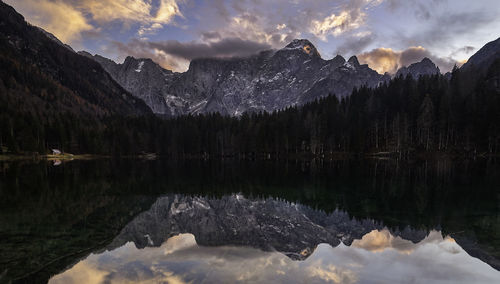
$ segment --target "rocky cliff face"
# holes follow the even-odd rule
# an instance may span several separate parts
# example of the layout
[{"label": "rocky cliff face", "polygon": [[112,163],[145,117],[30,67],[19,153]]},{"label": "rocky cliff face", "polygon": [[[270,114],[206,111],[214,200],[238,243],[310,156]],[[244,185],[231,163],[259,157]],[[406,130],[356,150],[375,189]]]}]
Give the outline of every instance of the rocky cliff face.
[{"label": "rocky cliff face", "polygon": [[379,74],[365,65],[360,65],[356,57],[352,57],[347,61],[340,56],[327,60],[322,59],[319,53],[312,43],[307,40],[299,39],[293,41],[282,49],[265,51],[251,57],[226,59],[206,58],[193,60],[185,73],[173,73],[160,67],[148,59],[135,59],[130,57],[121,65],[99,56],[93,56],[112,76],[119,83],[137,97],[142,98],[157,113],[172,115],[208,113],[218,112],[225,115],[238,116],[245,112],[273,111],[305,103],[330,94],[342,97],[349,95],[353,88],[364,85],[373,87],[390,78]]},{"label": "rocky cliff face", "polygon": [[419,76],[430,75],[440,74],[440,70],[429,58],[425,57],[425,58],[420,61],[421,62],[414,63],[412,64],[407,67],[403,67],[398,70],[396,74],[396,77],[401,75],[405,77],[410,74],[413,78],[418,79]]},{"label": "rocky cliff face", "polygon": [[99,63],[112,77],[116,81],[125,89],[138,98],[142,99],[151,109],[154,113],[161,114],[170,114],[170,110],[165,100],[164,95],[170,84],[175,76],[173,72],[164,69],[150,59],[136,59],[132,57],[127,57],[123,64],[118,64],[111,60],[98,55],[93,56],[86,52],[79,52],[79,54],[91,58]]}]

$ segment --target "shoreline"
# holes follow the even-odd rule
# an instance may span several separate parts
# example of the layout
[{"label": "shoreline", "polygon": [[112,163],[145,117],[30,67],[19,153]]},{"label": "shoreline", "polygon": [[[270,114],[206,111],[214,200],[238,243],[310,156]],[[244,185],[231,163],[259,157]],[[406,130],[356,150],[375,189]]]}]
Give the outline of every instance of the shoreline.
[{"label": "shoreline", "polygon": [[75,154],[77,155],[69,154],[63,154],[57,155],[49,154],[45,155],[35,154],[0,154],[0,161],[24,161],[28,160],[37,161],[43,160],[52,161],[58,160],[63,161],[79,160],[83,160],[104,159],[111,158],[111,156],[100,155],[90,154]]},{"label": "shoreline", "polygon": [[391,160],[425,160],[454,159],[483,159],[500,158],[499,154],[475,154],[477,155],[440,152],[426,152],[400,155],[398,152],[377,152],[363,153],[341,152],[335,152],[333,153],[316,154],[308,153],[280,154],[263,153],[253,154],[217,155],[212,156],[207,154],[185,154],[164,156],[154,153],[147,153],[132,155],[115,156],[111,155],[91,154],[70,154],[68,153],[56,155],[52,154],[46,154],[42,155],[37,153],[27,154],[0,154],[0,161],[39,161],[43,160],[50,161],[94,160],[99,159],[131,159],[154,160],[170,159],[171,160],[208,160],[219,159],[256,160],[302,160],[306,161],[319,160],[347,160],[368,159]]}]

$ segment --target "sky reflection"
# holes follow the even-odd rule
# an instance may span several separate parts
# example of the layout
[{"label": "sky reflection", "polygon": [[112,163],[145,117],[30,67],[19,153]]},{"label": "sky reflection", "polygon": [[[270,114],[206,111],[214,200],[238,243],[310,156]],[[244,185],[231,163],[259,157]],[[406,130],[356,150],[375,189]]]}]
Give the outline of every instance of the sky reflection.
[{"label": "sky reflection", "polygon": [[278,252],[265,252],[255,248],[230,246],[210,247],[197,245],[194,234],[181,234],[169,239],[159,247],[148,247],[138,250],[132,241],[117,249],[96,254],[92,254],[64,272],[51,278],[49,283],[129,283],[133,282],[150,283],[232,283],[236,282],[273,283],[463,283],[499,283],[500,273],[478,259],[471,257],[450,237],[443,237],[439,231],[431,231],[427,237],[417,244],[392,235],[387,229],[379,231],[375,230],[354,241],[350,247],[342,244],[336,247],[321,243],[309,258],[303,261],[295,261]]}]

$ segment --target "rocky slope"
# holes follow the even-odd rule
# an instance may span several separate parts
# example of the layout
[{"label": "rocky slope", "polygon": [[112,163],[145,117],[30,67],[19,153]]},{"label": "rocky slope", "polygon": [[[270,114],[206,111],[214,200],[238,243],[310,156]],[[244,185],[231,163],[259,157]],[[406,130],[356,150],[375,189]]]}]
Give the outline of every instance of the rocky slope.
[{"label": "rocky slope", "polygon": [[10,6],[0,2],[0,62],[2,67],[0,71],[0,99],[11,104],[15,101],[21,105],[16,106],[16,111],[20,109],[27,109],[33,112],[43,113],[48,111],[48,103],[53,110],[47,115],[68,112],[85,116],[117,114],[124,115],[137,115],[151,113],[150,109],[140,100],[135,98],[112,79],[104,69],[94,61],[77,54],[59,41],[52,35],[26,22],[23,17]]},{"label": "rocky slope", "polygon": [[112,77],[116,81],[124,88],[138,98],[142,99],[151,109],[154,113],[161,114],[170,114],[170,109],[167,105],[164,95],[176,75],[172,72],[162,68],[150,59],[136,59],[132,57],[127,57],[123,64],[118,64],[111,60],[98,55],[93,56],[85,51],[78,54],[91,58],[99,63]]},{"label": "rocky slope", "polygon": [[245,58],[206,58],[196,59],[191,62],[188,71],[179,74],[165,70],[147,59],[136,59],[128,57],[123,64],[118,64],[97,55],[91,57],[98,62],[125,88],[137,97],[144,99],[154,112],[163,114],[174,115],[218,112],[225,115],[238,116],[245,112],[273,111],[296,105],[300,105],[324,96],[332,94],[342,97],[349,95],[353,88],[364,85],[372,87],[390,78],[386,75],[381,75],[367,66],[359,64],[357,57],[352,57],[347,61],[340,56],[327,60],[322,59],[316,48],[308,40],[296,39],[282,49],[265,51]]},{"label": "rocky slope", "polygon": [[500,58],[500,38],[495,40],[488,43],[484,46],[472,56],[469,59],[460,69],[467,70],[467,71],[471,69],[477,70],[481,72],[486,72],[491,65],[498,59]]}]

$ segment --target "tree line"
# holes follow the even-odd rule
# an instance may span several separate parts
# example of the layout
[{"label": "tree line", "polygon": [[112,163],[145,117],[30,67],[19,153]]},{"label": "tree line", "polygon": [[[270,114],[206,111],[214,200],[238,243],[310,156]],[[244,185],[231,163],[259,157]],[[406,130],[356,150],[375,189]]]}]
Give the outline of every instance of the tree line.
[{"label": "tree line", "polygon": [[[87,116],[68,110],[60,111],[51,107],[51,103],[45,103],[43,108],[35,104],[26,104],[27,98],[41,93],[50,97],[46,90],[41,91],[33,85],[27,86],[12,79],[0,80],[0,124],[0,151],[14,153],[45,153],[54,147],[70,153],[87,153],[113,155],[131,155],[147,152],[172,157],[218,157],[222,156],[257,157],[285,157],[293,155],[327,156],[342,153],[389,153],[407,156],[423,153],[435,153],[440,152],[459,155],[497,155],[500,150],[500,60],[496,60],[485,74],[454,68],[450,76],[441,75],[423,76],[417,78],[399,76],[374,88],[361,87],[353,90],[350,96],[339,99],[333,94],[302,106],[289,108],[271,113],[246,113],[236,118],[218,114],[190,115],[164,119],[151,115],[135,116],[105,115]],[[65,94],[65,89],[55,84],[49,86],[54,90]]]}]

